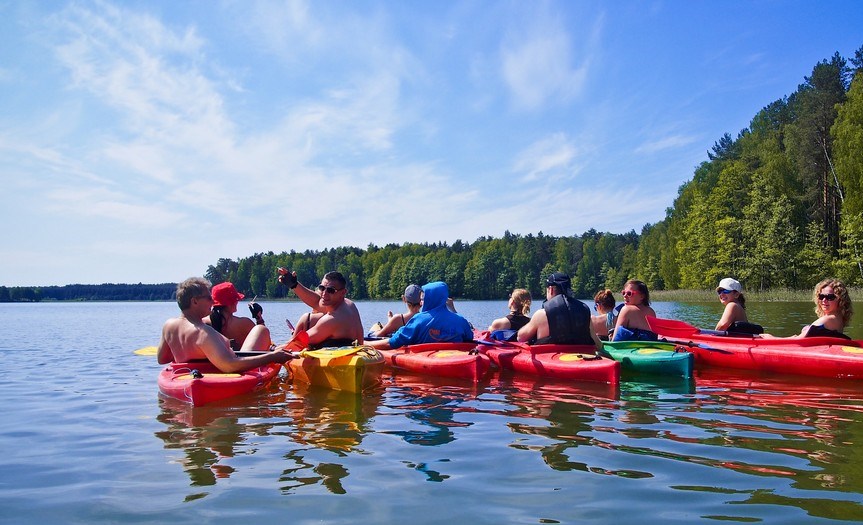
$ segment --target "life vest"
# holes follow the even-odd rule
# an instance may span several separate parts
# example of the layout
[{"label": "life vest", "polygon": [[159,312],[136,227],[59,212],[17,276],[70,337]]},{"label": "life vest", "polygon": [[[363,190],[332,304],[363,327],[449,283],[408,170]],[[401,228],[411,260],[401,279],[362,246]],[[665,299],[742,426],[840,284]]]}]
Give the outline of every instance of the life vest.
[{"label": "life vest", "polygon": [[549,326],[549,336],[535,340],[535,344],[583,344],[590,345],[595,343],[590,336],[591,316],[589,308],[581,302],[564,294],[560,294],[543,303],[543,309],[545,310]]}]

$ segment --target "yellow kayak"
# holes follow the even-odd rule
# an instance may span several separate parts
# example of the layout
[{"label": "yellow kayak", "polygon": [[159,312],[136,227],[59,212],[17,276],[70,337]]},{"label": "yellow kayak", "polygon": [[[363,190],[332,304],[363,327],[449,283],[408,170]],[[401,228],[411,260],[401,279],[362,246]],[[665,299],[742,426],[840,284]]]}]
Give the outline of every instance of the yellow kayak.
[{"label": "yellow kayak", "polygon": [[377,350],[368,346],[357,346],[355,347],[325,348],[317,350],[304,350],[299,357],[288,362],[289,370],[295,380],[317,386],[357,393],[379,384],[384,364],[384,356]]}]

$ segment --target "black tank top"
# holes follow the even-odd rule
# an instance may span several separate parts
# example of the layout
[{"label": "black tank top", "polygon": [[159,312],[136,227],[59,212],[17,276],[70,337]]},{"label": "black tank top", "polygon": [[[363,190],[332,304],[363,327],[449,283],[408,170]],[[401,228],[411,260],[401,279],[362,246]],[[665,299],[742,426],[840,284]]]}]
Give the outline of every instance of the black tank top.
[{"label": "black tank top", "polygon": [[530,320],[530,318],[524,315],[516,313],[511,313],[505,317],[510,321],[510,329],[517,331],[527,324]]}]

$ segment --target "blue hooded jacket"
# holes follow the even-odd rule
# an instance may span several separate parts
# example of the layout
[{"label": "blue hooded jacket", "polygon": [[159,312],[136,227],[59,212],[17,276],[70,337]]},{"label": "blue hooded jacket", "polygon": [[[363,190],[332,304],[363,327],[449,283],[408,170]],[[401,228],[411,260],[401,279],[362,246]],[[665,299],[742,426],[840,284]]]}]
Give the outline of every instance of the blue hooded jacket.
[{"label": "blue hooded jacket", "polygon": [[449,294],[447,285],[443,282],[438,281],[429,283],[422,287],[424,294],[421,311],[410,319],[407,324],[399,329],[390,337],[389,342],[391,348],[397,348],[411,344],[442,342],[464,342],[473,340],[473,331],[468,321],[458,314],[450,311],[446,305]]}]

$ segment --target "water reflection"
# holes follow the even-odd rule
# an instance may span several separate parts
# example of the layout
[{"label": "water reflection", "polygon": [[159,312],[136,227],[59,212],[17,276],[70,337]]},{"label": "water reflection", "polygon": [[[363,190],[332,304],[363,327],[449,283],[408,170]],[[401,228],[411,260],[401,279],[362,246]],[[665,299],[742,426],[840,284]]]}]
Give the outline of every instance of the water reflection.
[{"label": "water reflection", "polygon": [[[175,399],[159,396],[161,412],[156,419],[167,426],[164,430],[158,431],[154,434],[165,443],[165,449],[182,451],[185,458],[178,460],[190,479],[190,486],[197,487],[214,486],[218,479],[230,477],[236,470],[225,461],[240,454],[251,454],[255,450],[244,450],[241,446],[250,430],[247,426],[238,422],[242,418],[267,418],[275,416],[277,412],[266,404],[250,403],[240,403],[237,398],[223,401],[200,407],[195,407]],[[206,492],[187,496],[187,501],[206,496]],[[252,400],[252,397],[242,396],[242,400]]]},{"label": "water reflection", "polygon": [[455,440],[454,429],[470,427],[471,423],[456,420],[456,413],[475,411],[475,407],[469,404],[484,388],[485,382],[475,383],[453,379],[416,375],[394,370],[391,376],[386,379],[387,389],[387,407],[392,413],[401,414],[411,423],[410,428],[403,430],[389,430],[384,433],[399,436],[409,444],[423,446],[439,446]]},{"label": "water reflection", "polygon": [[382,401],[383,389],[365,391],[362,395],[352,393],[310,386],[300,381],[292,384],[284,383],[282,388],[288,400],[285,405],[288,419],[272,432],[287,435],[298,447],[293,447],[282,456],[291,466],[284,469],[279,477],[280,490],[286,494],[294,493],[301,487],[320,484],[333,494],[345,494],[344,480],[351,472],[341,461],[320,461],[321,451],[325,451],[335,458],[346,458],[351,454],[364,454],[360,443],[371,431],[368,426]]}]

